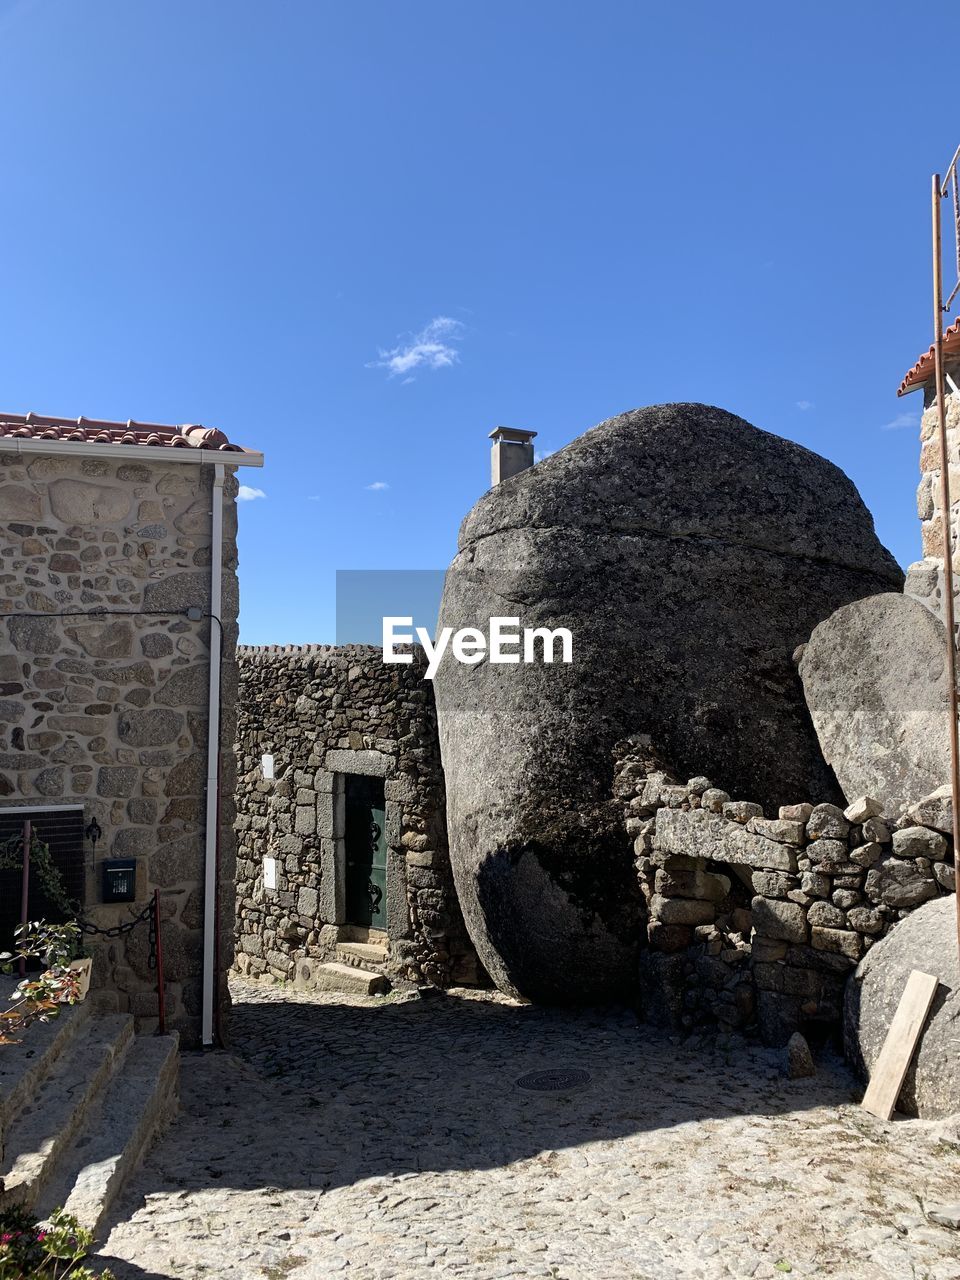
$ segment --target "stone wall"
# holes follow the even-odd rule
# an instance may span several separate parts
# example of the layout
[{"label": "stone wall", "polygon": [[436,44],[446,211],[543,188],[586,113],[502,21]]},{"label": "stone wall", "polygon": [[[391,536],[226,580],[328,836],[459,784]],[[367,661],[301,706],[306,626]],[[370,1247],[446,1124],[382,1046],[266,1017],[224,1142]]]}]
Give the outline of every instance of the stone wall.
[{"label": "stone wall", "polygon": [[[921,522],[922,559],[909,567],[906,577],[905,592],[925,605],[942,618],[942,587],[944,544],[941,505],[941,464],[938,434],[938,416],[934,384],[924,387],[924,407],[921,419],[920,481],[917,492],[917,512]],[[950,475],[954,556],[954,574],[960,573],[960,396],[950,392],[948,383],[946,399],[946,414]],[[960,365],[947,365],[954,379],[960,379]]]},{"label": "stone wall", "polygon": [[[143,909],[157,887],[161,889],[168,1025],[194,1044],[200,1027],[209,620],[187,618],[188,607],[209,610],[212,468],[197,462],[166,462],[162,450],[138,450],[130,461],[69,456],[69,442],[61,455],[0,451],[0,806],[84,804],[84,826],[95,817],[103,834],[95,845],[85,841],[85,917],[101,927],[115,927]],[[230,964],[233,933],[233,760],[237,597],[235,481],[229,468],[224,490],[224,553],[221,884],[221,963]],[[150,1029],[157,1014],[154,973],[149,964],[147,929],[142,925],[122,937],[86,939],[94,956],[92,983],[103,1003],[137,1014],[141,1029]],[[101,862],[116,857],[138,859],[135,904],[101,903]]]},{"label": "stone wall", "polygon": [[621,743],[616,792],[624,803],[627,826],[635,841],[636,864],[648,911],[648,949],[642,960],[643,996],[651,1019],[687,1030],[704,1023],[737,1030],[754,1027],[767,1042],[782,1045],[797,1028],[839,1032],[845,979],[869,948],[922,902],[955,890],[949,793],[946,788],[893,816],[881,814],[879,805],[865,797],[843,811],[832,804],[782,806],[777,818],[765,818],[760,805],[733,799],[701,777],[680,785],[635,742]]},{"label": "stone wall", "polygon": [[[413,665],[384,665],[380,649],[363,646],[241,647],[238,651],[238,852],[236,964],[245,975],[313,984],[320,963],[355,959],[337,945],[357,941],[346,918],[343,888],[343,835],[338,802],[343,777],[352,774],[382,776],[386,803],[387,903],[386,957],[377,967],[391,977],[444,986],[477,981],[476,959],[466,935],[452,879],[447,846],[444,790],[431,682],[422,679],[425,662],[419,649]],[[265,884],[265,858],[276,877],[275,888]],[[273,779],[264,776],[263,756],[272,756]]]}]

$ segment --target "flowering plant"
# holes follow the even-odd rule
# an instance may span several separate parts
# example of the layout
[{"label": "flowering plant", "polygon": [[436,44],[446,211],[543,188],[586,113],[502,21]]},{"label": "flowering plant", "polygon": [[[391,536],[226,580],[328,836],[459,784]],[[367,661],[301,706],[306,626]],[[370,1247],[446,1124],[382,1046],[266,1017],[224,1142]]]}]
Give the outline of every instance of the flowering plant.
[{"label": "flowering plant", "polygon": [[36,1021],[45,1022],[59,1015],[61,1005],[77,1003],[80,992],[79,976],[69,966],[80,936],[80,928],[76,923],[54,924],[39,921],[20,926],[15,931],[16,944],[14,952],[0,952],[0,970],[10,973],[17,958],[38,958],[45,967],[41,974],[23,979],[11,995],[12,1007],[0,1012],[0,1045],[18,1042],[17,1036]]},{"label": "flowering plant", "polygon": [[[0,1211],[0,1280],[97,1280],[98,1273],[81,1264],[93,1243],[93,1234],[81,1226],[76,1218],[59,1209],[52,1214],[46,1227],[40,1226],[22,1206],[14,1205]],[[99,1280],[115,1280],[114,1274],[107,1270],[99,1273]]]}]

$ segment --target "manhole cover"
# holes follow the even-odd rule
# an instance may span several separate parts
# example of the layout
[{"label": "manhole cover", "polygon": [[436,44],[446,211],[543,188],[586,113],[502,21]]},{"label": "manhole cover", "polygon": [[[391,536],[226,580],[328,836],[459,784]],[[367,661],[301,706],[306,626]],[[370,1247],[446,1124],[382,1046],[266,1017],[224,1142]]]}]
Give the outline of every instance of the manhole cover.
[{"label": "manhole cover", "polygon": [[526,1073],[515,1081],[519,1087],[528,1090],[542,1092],[559,1092],[582,1086],[589,1082],[591,1078],[590,1073],[581,1069],[554,1069]]}]

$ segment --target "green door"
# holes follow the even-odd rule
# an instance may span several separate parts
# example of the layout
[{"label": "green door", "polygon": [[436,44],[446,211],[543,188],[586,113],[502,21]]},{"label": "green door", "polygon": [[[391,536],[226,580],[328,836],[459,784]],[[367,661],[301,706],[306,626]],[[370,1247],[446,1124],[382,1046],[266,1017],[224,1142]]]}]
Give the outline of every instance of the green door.
[{"label": "green door", "polygon": [[386,860],[384,784],[381,778],[347,774],[345,784],[346,923],[386,930]]}]

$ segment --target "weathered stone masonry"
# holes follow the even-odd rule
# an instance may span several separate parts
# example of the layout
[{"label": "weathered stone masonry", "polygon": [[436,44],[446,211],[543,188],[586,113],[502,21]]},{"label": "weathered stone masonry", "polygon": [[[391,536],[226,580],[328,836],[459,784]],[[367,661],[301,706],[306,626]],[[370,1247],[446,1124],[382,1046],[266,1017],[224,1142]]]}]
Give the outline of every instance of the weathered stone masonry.
[{"label": "weathered stone masonry", "polygon": [[[242,647],[238,650],[238,848],[236,964],[246,974],[313,985],[319,963],[352,959],[337,946],[356,939],[345,916],[342,811],[343,779],[350,774],[383,777],[386,806],[387,884],[386,958],[377,967],[390,976],[443,986],[477,980],[476,959],[466,935],[453,884],[447,848],[444,788],[431,683],[422,679],[425,660],[418,649],[413,665],[383,665],[380,650],[364,646]],[[264,885],[264,859],[276,870],[275,889]],[[273,779],[264,776],[263,756],[272,756]]]},{"label": "weathered stone masonry", "polygon": [[703,1023],[729,1029],[755,1028],[768,1043],[781,1044],[798,1028],[839,1032],[845,981],[869,948],[921,903],[955,890],[949,795],[946,788],[887,818],[873,801],[859,801],[844,811],[829,803],[783,806],[777,818],[765,818],[760,805],[734,799],[702,777],[679,785],[665,770],[652,767],[648,751],[633,741],[620,744],[615,792],[624,803],[628,831],[634,836],[637,869],[648,910],[648,948],[642,959],[642,993],[651,1019],[688,1030]]},{"label": "weathered stone masonry", "polygon": [[[86,843],[86,916],[101,926],[114,926],[140,911],[158,886],[162,893],[168,1026],[195,1044],[200,1026],[209,620],[187,618],[187,608],[209,611],[212,467],[195,462],[165,462],[163,449],[150,449],[149,463],[71,455],[68,442],[60,455],[0,449],[0,805],[83,804],[85,824],[95,817],[103,833],[94,850]],[[235,481],[229,464],[224,487],[224,550],[220,949],[222,970],[230,964],[233,932],[233,766],[236,620],[237,614]],[[141,1029],[150,1029],[157,1012],[154,971],[149,967],[147,929],[142,926],[122,938],[89,940],[94,957],[93,983],[102,1001],[139,1016]],[[99,900],[100,862],[113,856],[138,858],[136,903],[103,905]]]},{"label": "weathered stone masonry", "polygon": [[[934,383],[929,383],[924,389],[924,404],[920,427],[921,450],[920,455],[921,480],[917,492],[917,511],[921,524],[923,559],[911,564],[907,572],[905,592],[922,603],[942,619],[944,538],[941,504],[941,461],[938,434],[938,412]],[[960,513],[960,396],[951,392],[948,385],[945,401],[949,475],[953,508],[951,519],[954,553],[954,574],[960,573],[960,552],[958,548],[958,517]],[[949,360],[947,366],[955,378],[960,377],[960,364]]]}]

